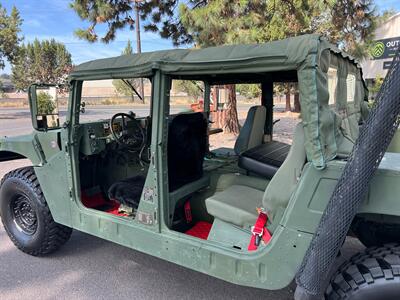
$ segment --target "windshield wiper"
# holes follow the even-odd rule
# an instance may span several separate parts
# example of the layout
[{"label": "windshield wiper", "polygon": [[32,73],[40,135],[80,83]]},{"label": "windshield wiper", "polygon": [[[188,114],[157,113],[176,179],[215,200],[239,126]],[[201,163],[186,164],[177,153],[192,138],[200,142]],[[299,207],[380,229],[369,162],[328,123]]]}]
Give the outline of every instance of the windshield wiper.
[{"label": "windshield wiper", "polygon": [[135,88],[129,81],[125,79],[121,79],[124,83],[130,87],[139,98],[142,102],[143,101],[143,97],[141,96]]}]

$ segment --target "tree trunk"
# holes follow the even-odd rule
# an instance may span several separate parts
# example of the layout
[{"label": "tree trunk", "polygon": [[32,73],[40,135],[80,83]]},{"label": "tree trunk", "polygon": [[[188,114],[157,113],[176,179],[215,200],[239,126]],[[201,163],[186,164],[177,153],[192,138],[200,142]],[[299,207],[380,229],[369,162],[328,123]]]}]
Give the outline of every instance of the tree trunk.
[{"label": "tree trunk", "polygon": [[218,88],[219,87],[215,86],[211,88],[211,99],[213,103],[215,108],[217,108],[217,103],[219,102],[218,99]]},{"label": "tree trunk", "polygon": [[237,111],[237,103],[236,96],[235,85],[226,85],[225,87],[228,91],[228,100],[227,107],[225,124],[224,128],[230,133],[239,134],[240,129],[239,127],[239,123]]},{"label": "tree trunk", "polygon": [[294,112],[299,113],[301,109],[299,99],[299,92],[295,92],[294,97]]},{"label": "tree trunk", "polygon": [[286,102],[285,111],[289,111],[289,112],[291,111],[291,107],[290,96],[291,96],[290,91],[290,85],[288,85],[286,93]]}]

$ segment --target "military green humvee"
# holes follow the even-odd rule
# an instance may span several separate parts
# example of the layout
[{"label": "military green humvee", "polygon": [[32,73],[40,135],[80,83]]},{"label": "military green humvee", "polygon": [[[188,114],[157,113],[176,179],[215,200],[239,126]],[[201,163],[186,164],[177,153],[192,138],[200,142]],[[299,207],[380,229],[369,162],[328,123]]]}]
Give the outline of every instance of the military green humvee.
[{"label": "military green humvee", "polygon": [[[16,247],[29,254],[39,256],[55,251],[69,239],[73,228],[236,284],[272,290],[284,288],[292,282],[309,246],[321,217],[344,167],[368,112],[365,102],[368,95],[361,69],[355,60],[317,35],[307,35],[265,44],[226,46],[195,50],[168,50],[96,60],[76,66],[70,77],[68,110],[65,123],[60,124],[55,103],[54,86],[32,85],[28,91],[34,131],[30,135],[0,138],[0,161],[28,158],[33,166],[12,171],[2,179],[0,194],[0,212],[5,229]],[[400,192],[400,155],[387,152],[369,188],[368,195],[353,222],[350,234],[356,237],[368,247],[380,246],[370,250],[335,273],[325,295],[329,299],[347,298],[354,299],[366,290],[371,294],[362,299],[376,299],[375,289],[382,295],[387,290],[400,291],[398,267],[400,248],[397,244],[382,245],[400,240],[400,203],[397,197]],[[116,113],[110,120],[82,122],[82,86],[85,81],[117,78],[148,78],[152,86],[150,115],[142,118],[127,112]],[[251,108],[233,149],[209,149],[210,119],[210,92],[212,85],[255,83],[262,85],[261,104]],[[301,122],[296,126],[292,146],[273,141],[273,82],[298,82],[301,108]],[[204,82],[204,112],[170,114],[171,81],[178,79]],[[390,260],[381,253],[391,253]]]}]

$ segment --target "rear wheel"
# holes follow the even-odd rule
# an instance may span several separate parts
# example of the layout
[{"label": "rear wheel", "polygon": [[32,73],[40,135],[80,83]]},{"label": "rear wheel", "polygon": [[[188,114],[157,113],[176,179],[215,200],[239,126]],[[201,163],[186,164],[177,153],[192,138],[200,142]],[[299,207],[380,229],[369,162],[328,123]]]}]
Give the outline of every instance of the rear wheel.
[{"label": "rear wheel", "polygon": [[40,256],[48,254],[56,250],[64,244],[69,238],[72,232],[71,228],[56,223],[53,219],[36,176],[32,167],[29,167],[15,170],[4,176],[0,186],[0,214],[3,225],[8,235],[17,248],[28,254],[36,256]]},{"label": "rear wheel", "polygon": [[372,300],[379,299],[392,300],[399,299],[400,291],[400,244],[390,244],[380,247],[374,247],[370,248],[365,251],[354,256],[347,262],[340,267],[338,272],[334,275],[326,292],[325,297],[329,300],[335,299],[364,300]]}]

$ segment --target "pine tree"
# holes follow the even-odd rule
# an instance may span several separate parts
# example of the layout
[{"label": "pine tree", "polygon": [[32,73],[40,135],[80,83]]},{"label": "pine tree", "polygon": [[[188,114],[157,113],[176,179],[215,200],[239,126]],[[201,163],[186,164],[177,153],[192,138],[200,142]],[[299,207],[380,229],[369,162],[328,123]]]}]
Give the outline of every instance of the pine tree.
[{"label": "pine tree", "polygon": [[[272,1],[264,0],[243,0],[239,1],[223,0],[163,0],[159,1],[138,1],[138,8],[146,30],[157,32],[163,38],[171,39],[175,45],[192,44],[199,48],[226,44],[249,43],[260,43],[310,33],[320,33],[344,50],[360,58],[367,54],[368,47],[373,38],[373,32],[376,26],[377,16],[373,0],[276,0]],[[127,27],[134,29],[135,23],[131,17],[133,8],[131,0],[75,0],[71,6],[83,20],[89,21],[90,25],[85,29],[77,30],[76,35],[91,42],[99,40],[106,42],[114,39],[117,30]],[[237,115],[234,111],[237,107],[229,104],[228,119],[228,131],[236,132],[238,120],[229,120]],[[106,25],[107,29],[105,36],[99,37],[96,30],[96,25]],[[234,95],[230,95],[229,99],[235,102]],[[230,93],[234,93],[234,88],[229,88]]]},{"label": "pine tree", "polygon": [[40,41],[36,39],[34,42],[21,46],[19,53],[12,66],[12,79],[17,89],[24,90],[32,83],[41,83],[56,84],[63,88],[66,87],[68,75],[72,68],[71,54],[67,50],[64,44],[57,42],[53,39]]},{"label": "pine tree", "polygon": [[[115,39],[117,31],[126,28],[133,30],[135,29],[135,21],[133,17],[135,8],[137,5],[141,20],[146,22],[143,23],[145,31],[158,32],[162,38],[171,39],[175,45],[188,44],[192,42],[191,36],[187,34],[179,19],[179,17],[176,13],[176,9],[180,2],[179,0],[142,1],[138,0],[73,0],[70,6],[78,15],[83,20],[89,23],[89,27],[77,29],[74,34],[82,39],[93,42],[101,41],[107,43]],[[189,0],[190,3],[197,7],[205,5],[207,0]],[[97,26],[102,28],[106,27],[106,33],[102,36],[98,35]]]},{"label": "pine tree", "polygon": [[8,15],[6,9],[0,5],[0,69],[3,69],[5,65],[5,59],[11,62],[13,62],[17,55],[19,50],[18,46],[22,39],[19,35],[20,31],[21,31],[20,27],[22,23],[22,20],[16,7],[13,7],[10,15]]},{"label": "pine tree", "polygon": [[[132,102],[134,102],[137,95],[133,89],[132,88],[132,87],[137,90],[139,86],[140,82],[138,81],[141,79],[126,79],[122,80],[120,79],[116,79],[112,81],[112,82],[118,94],[131,97]],[[129,55],[133,54],[133,49],[130,40],[128,40],[127,44],[124,50],[123,49],[122,55]],[[144,103],[144,99],[142,99],[143,104]]]}]

